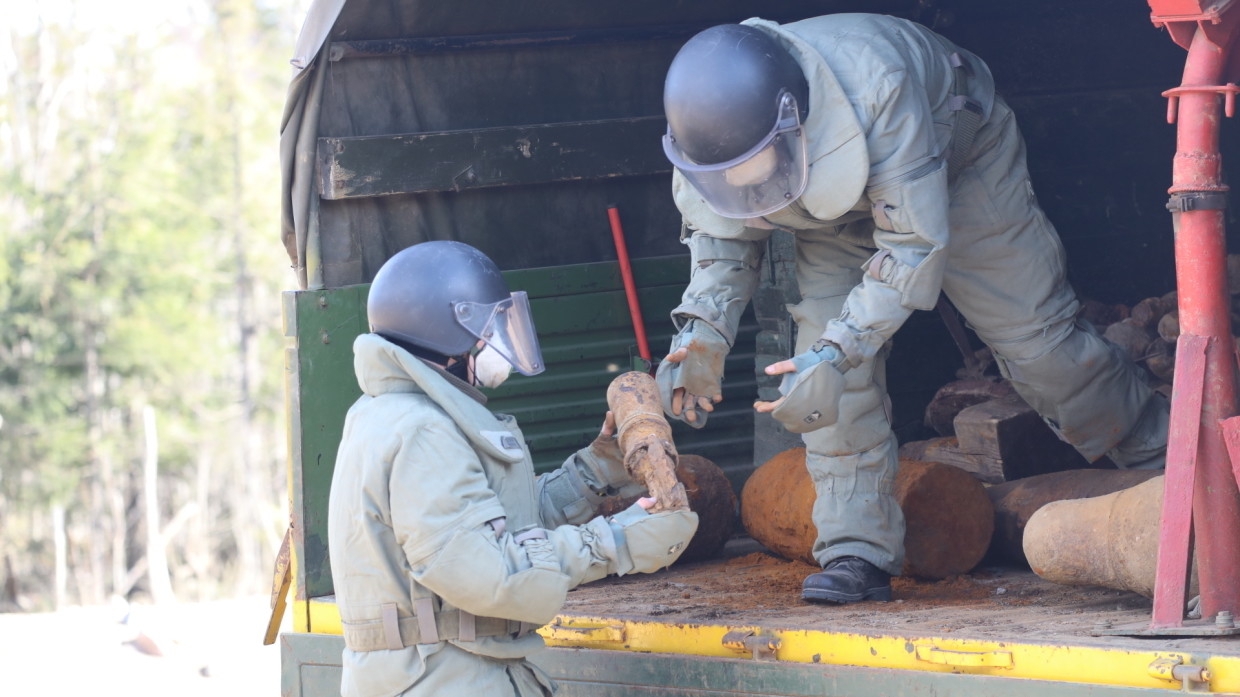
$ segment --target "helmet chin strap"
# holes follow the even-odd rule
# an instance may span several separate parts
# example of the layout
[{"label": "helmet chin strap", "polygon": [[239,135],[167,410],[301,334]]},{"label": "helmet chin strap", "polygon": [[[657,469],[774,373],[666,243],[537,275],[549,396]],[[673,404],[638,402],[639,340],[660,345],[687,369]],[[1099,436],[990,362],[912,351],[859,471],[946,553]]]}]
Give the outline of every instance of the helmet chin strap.
[{"label": "helmet chin strap", "polygon": [[444,366],[445,371],[466,383],[471,384],[469,373],[469,361],[465,356],[448,359],[448,364]]}]

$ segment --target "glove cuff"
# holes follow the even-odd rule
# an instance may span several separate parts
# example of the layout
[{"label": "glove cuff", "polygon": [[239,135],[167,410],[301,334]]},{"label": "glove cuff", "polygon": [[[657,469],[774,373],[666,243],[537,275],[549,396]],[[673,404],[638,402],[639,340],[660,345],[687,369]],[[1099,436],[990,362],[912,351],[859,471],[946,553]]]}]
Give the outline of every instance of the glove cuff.
[{"label": "glove cuff", "polygon": [[796,373],[787,373],[779,391],[784,395],[771,415],[791,432],[803,434],[832,425],[838,420],[839,400],[845,385],[845,377],[832,363],[824,361]]},{"label": "glove cuff", "polygon": [[630,552],[625,532],[625,528],[630,526],[643,519],[649,517],[649,513],[638,504],[634,503],[623,511],[608,518],[607,521],[611,529],[614,539],[615,549],[613,573],[622,576],[633,571],[635,567]]},{"label": "glove cuff", "polygon": [[[697,306],[681,306],[672,311],[672,320],[678,331],[674,341],[685,335],[693,336],[706,341],[716,341],[726,344],[730,350],[735,339],[735,333],[728,328],[725,319],[716,313],[698,312],[704,309]],[[687,339],[679,345],[688,344]]]},{"label": "glove cuff", "polygon": [[[606,492],[610,489],[618,489],[633,482],[632,477],[625,467],[622,458],[600,452],[595,446],[591,445],[578,451],[576,455],[578,462],[578,467],[585,482],[594,493]],[[615,451],[619,456],[619,449],[616,445]]]},{"label": "glove cuff", "polygon": [[813,344],[809,350],[795,356],[791,359],[797,371],[802,372],[820,363],[826,362],[830,364],[842,373],[851,367],[845,355],[836,343],[828,339],[821,338]]}]

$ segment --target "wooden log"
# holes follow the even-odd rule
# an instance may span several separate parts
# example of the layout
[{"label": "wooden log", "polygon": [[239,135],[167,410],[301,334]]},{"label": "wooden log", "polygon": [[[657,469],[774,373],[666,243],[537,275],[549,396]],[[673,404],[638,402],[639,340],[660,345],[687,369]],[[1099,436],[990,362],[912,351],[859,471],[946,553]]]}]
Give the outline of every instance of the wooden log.
[{"label": "wooden log", "polygon": [[1060,439],[1031,407],[1015,394],[1008,397],[991,400],[967,407],[959,412],[954,420],[955,440],[934,439],[907,443],[899,449],[902,457],[949,464],[965,470],[981,481],[992,484],[1049,472],[1086,468],[1090,465],[1073,447]]},{"label": "wooden log", "polygon": [[[683,485],[687,496],[689,509],[698,514],[699,524],[693,537],[679,558],[678,563],[715,558],[734,532],[738,513],[738,501],[730,481],[722,470],[713,462],[702,456],[690,454],[680,454],[675,469],[676,476]],[[601,515],[613,515],[631,506],[639,497],[633,496],[613,499],[604,503],[597,512]]]},{"label": "wooden log", "polygon": [[1165,313],[1176,308],[1170,306],[1160,297],[1151,297],[1143,300],[1134,305],[1128,319],[1145,330],[1151,332],[1155,331],[1158,322]]},{"label": "wooden log", "polygon": [[962,411],[955,420],[955,427],[961,450],[968,453],[993,457],[1001,463],[1004,481],[1047,472],[1079,468],[1087,465],[1086,460],[1069,444],[1063,441],[1056,435],[1031,406],[1017,395],[972,406]]},{"label": "wooden log", "polygon": [[1104,338],[1121,348],[1131,361],[1135,362],[1140,361],[1144,357],[1149,346],[1156,336],[1136,319],[1131,316],[1108,326],[1103,334]]},{"label": "wooden log", "polygon": [[984,377],[952,381],[939,389],[925,409],[924,416],[925,424],[933,429],[941,436],[955,436],[954,420],[961,410],[970,406],[998,398],[1015,395],[1014,389],[1008,381],[1000,378]]},{"label": "wooden log", "polygon": [[[962,470],[944,464],[901,459],[893,490],[893,494],[904,513],[906,523],[904,575],[935,580],[968,572],[982,559],[988,547],[994,524],[993,507],[981,484]],[[787,558],[816,564],[811,551],[818,535],[811,516],[816,493],[805,465],[805,448],[794,448],[781,453],[762,465],[751,475],[741,494],[741,522],[751,536],[772,551]]]},{"label": "wooden log", "polygon": [[894,495],[904,513],[906,525],[904,575],[935,580],[947,578],[968,572],[980,562],[989,546],[994,524],[993,507],[980,483],[963,470],[940,463],[903,460],[895,480]]},{"label": "wooden log", "polygon": [[607,402],[615,417],[620,448],[624,456],[625,467],[637,482],[645,485],[649,493],[657,501],[650,511],[681,510],[689,507],[684,485],[676,478],[677,452],[672,439],[671,428],[663,414],[656,384],[651,376],[643,372],[631,371],[622,374],[613,380],[607,389]]},{"label": "wooden log", "polygon": [[1172,311],[1164,315],[1159,321],[1157,327],[1157,332],[1162,339],[1168,342],[1176,342],[1180,333],[1180,327],[1178,317],[1178,311]]},{"label": "wooden log", "polygon": [[1126,489],[1161,475],[1161,470],[1084,469],[1043,474],[987,487],[986,492],[995,507],[995,527],[988,555],[992,561],[1027,565],[1023,547],[1023,536],[1028,519],[1044,505],[1055,501],[1096,497]]},{"label": "wooden log", "polygon": [[904,460],[914,460],[940,463],[953,466],[968,472],[972,476],[982,482],[1003,481],[1002,463],[991,456],[967,453],[962,450],[956,437],[952,436],[909,442],[899,447],[899,459]]},{"label": "wooden log", "polygon": [[1078,317],[1088,321],[1100,330],[1113,323],[1128,317],[1130,310],[1125,304],[1108,304],[1092,299],[1082,299]]},{"label": "wooden log", "polygon": [[1160,337],[1152,342],[1147,350],[1144,362],[1148,371],[1160,381],[1171,383],[1173,378],[1175,365],[1175,344],[1164,340]]}]

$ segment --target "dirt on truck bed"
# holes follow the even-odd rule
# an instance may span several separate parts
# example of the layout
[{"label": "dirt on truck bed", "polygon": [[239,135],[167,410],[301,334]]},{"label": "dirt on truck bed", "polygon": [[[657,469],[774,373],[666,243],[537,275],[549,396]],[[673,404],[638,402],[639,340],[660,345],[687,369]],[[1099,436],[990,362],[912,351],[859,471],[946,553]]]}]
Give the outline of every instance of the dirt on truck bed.
[{"label": "dirt on truck bed", "polygon": [[1116,627],[1148,627],[1152,610],[1151,600],[1134,593],[1103,588],[1066,586],[1045,581],[1028,569],[983,566],[968,574],[938,581],[894,578],[892,602],[867,602],[840,606],[815,604],[800,600],[803,578],[819,569],[802,562],[784,560],[747,537],[731,540],[717,559],[675,565],[656,574],[606,578],[571,591],[563,613],[569,615],[709,625],[737,625],[878,635],[1050,643],[1142,649],[1176,649],[1190,642],[1194,650],[1234,651],[1240,642],[1233,638],[1204,639],[1179,637],[1139,638],[1092,635],[1101,622]]}]

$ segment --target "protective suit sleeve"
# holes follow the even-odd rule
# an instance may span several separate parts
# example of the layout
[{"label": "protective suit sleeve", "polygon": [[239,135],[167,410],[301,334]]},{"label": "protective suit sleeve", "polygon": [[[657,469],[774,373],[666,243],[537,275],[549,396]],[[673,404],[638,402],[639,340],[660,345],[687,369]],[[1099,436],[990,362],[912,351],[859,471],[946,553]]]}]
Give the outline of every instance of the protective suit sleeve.
[{"label": "protective suit sleeve", "polygon": [[579,524],[588,521],[605,501],[619,497],[639,496],[645,493],[645,488],[633,480],[623,463],[623,458],[616,436],[604,436],[600,434],[590,445],[574,453],[557,469],[539,476],[535,484],[543,527],[552,528],[566,524]]},{"label": "protective suit sleeve", "polygon": [[718,238],[686,227],[681,240],[690,248],[691,256],[690,280],[682,296],[681,304],[671,311],[672,319],[679,330],[689,318],[698,318],[709,324],[731,345],[735,340],[740,318],[760,281],[759,267],[765,247],[764,242],[748,240]]},{"label": "protective suit sleeve", "polygon": [[541,535],[530,531],[508,531],[489,523],[505,517],[505,512],[487,482],[482,466],[471,446],[451,423],[427,425],[405,436],[394,457],[389,491],[394,535],[405,552],[414,579],[452,605],[478,616],[500,617],[539,624],[549,621],[561,608],[569,588],[602,577],[616,568],[616,537],[608,522],[598,517],[581,526],[562,525]]},{"label": "protective suit sleeve", "polygon": [[915,310],[933,309],[940,293],[948,246],[950,197],[946,164],[942,157],[946,143],[936,126],[924,90],[907,71],[895,71],[881,78],[878,93],[885,96],[877,100],[870,116],[873,120],[867,139],[872,163],[867,189],[876,228],[874,238],[879,251],[865,264],[863,282],[849,293],[842,316],[829,322],[823,337],[841,346],[851,366],[873,357]]},{"label": "protective suit sleeve", "polygon": [[746,226],[745,221],[722,217],[709,208],[701,196],[679,171],[674,171],[672,185],[673,198],[682,216],[681,242],[689,247],[691,258],[691,274],[681,304],[670,313],[678,330],[691,318],[700,318],[712,326],[731,345],[735,340],[739,319],[758,284],[760,264],[770,230]]}]

